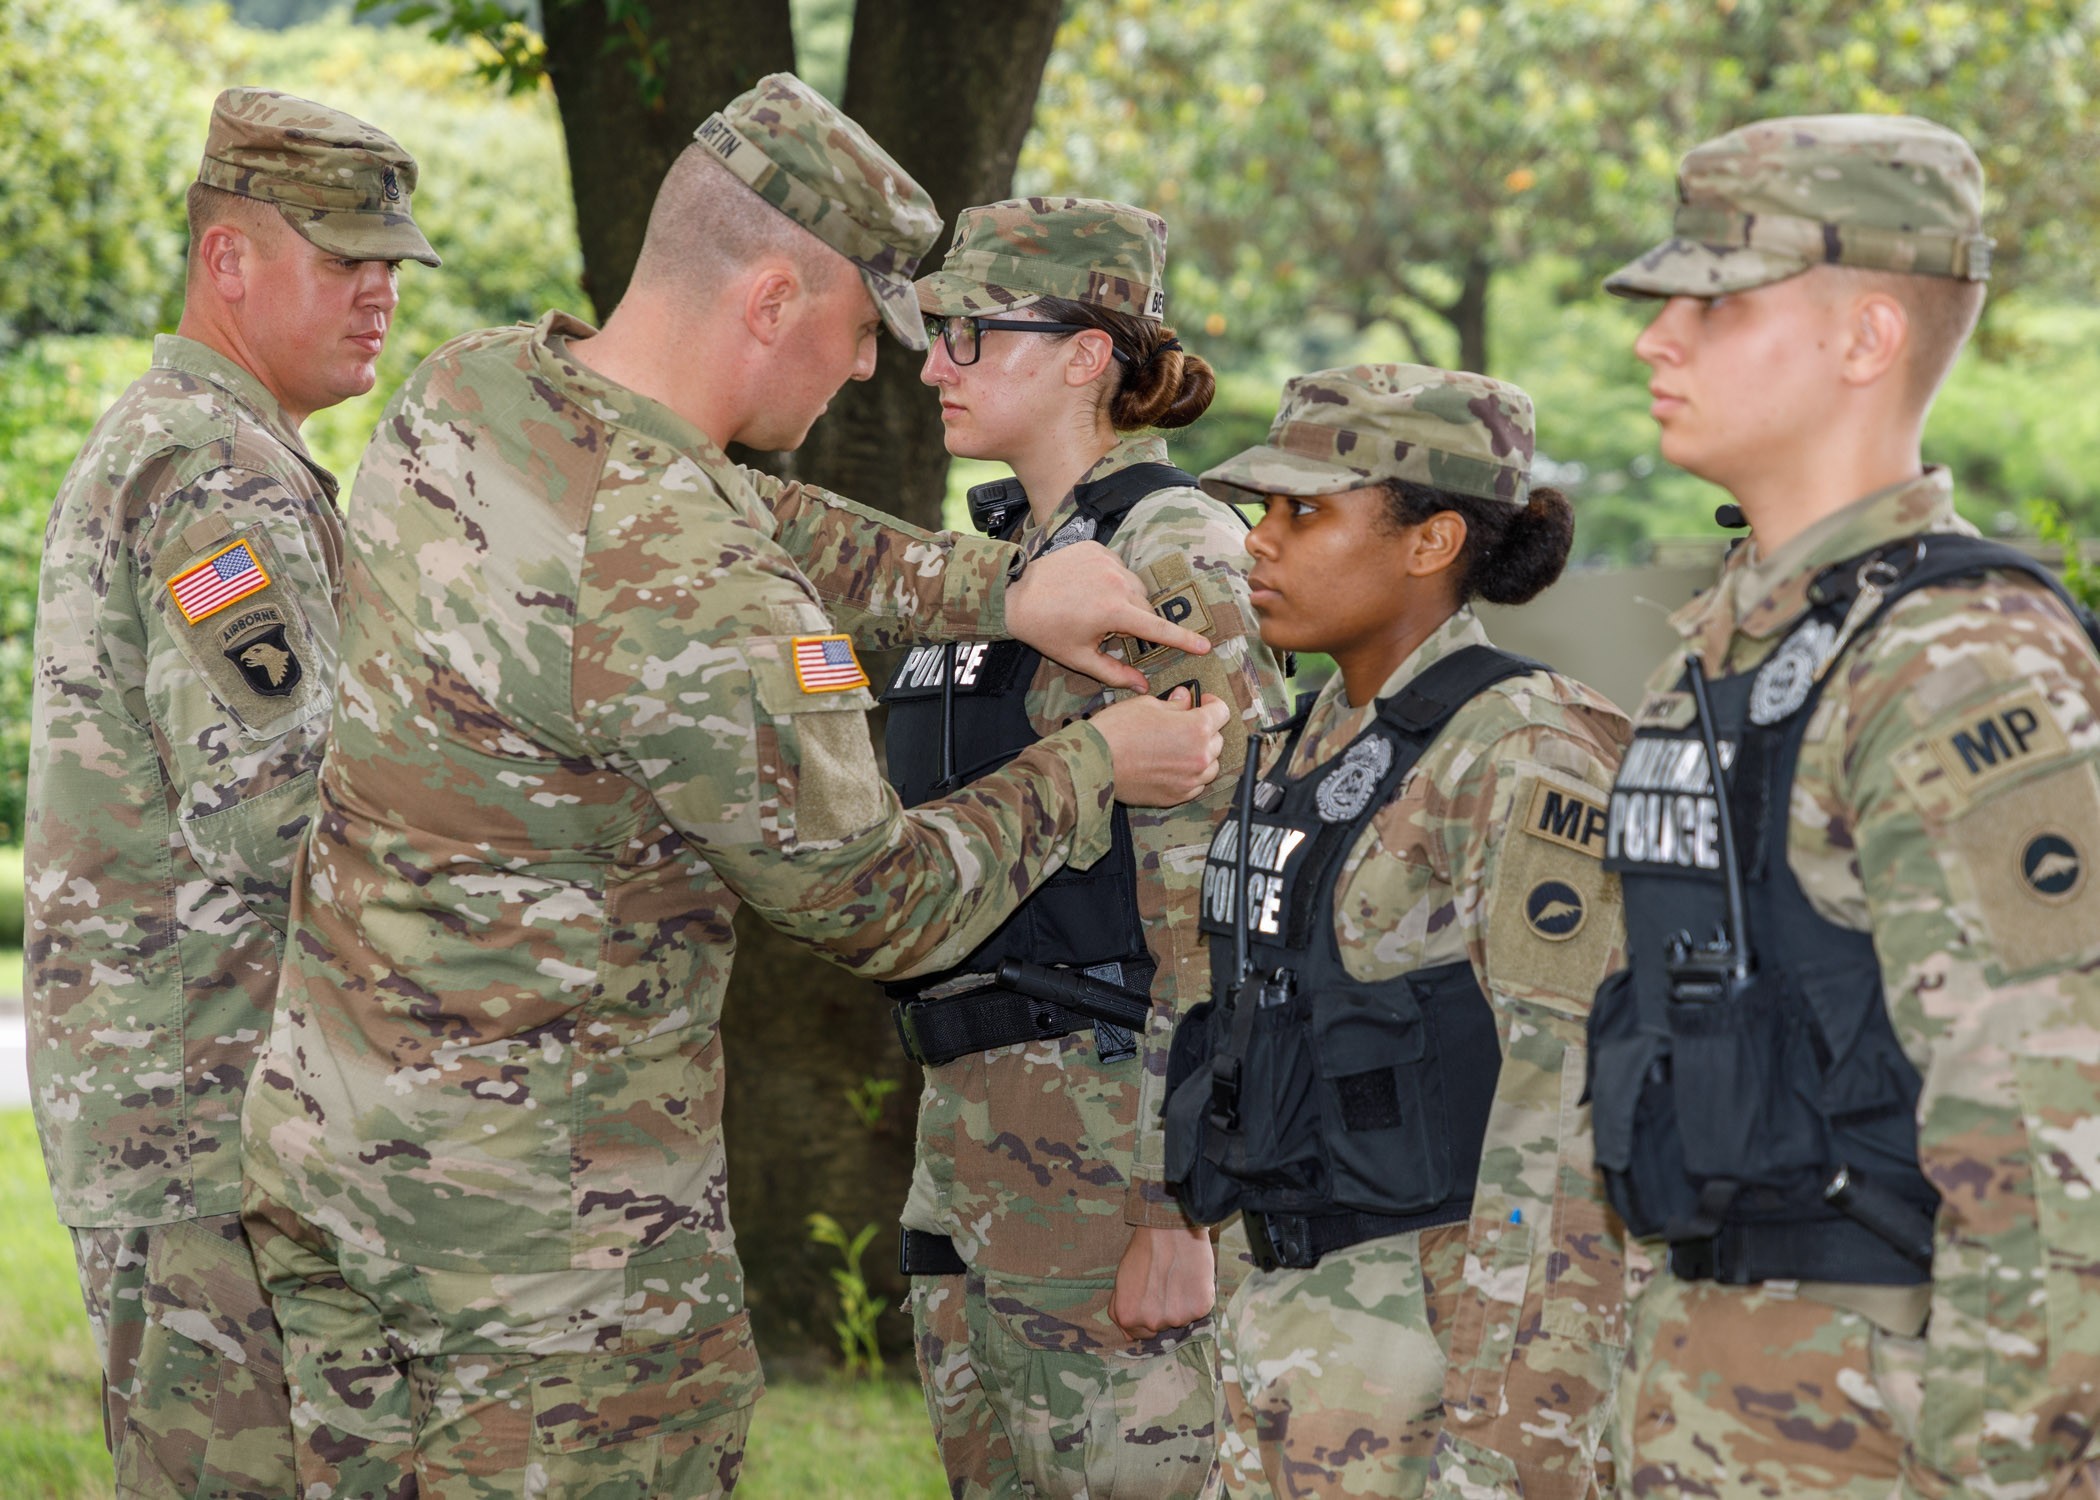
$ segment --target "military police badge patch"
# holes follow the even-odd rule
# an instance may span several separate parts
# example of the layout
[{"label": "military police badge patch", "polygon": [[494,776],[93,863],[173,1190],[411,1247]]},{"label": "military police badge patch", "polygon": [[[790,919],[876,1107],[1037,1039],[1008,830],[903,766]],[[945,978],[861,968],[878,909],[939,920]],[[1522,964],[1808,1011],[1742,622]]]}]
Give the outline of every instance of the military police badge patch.
[{"label": "military police badge patch", "polygon": [[1316,807],[1322,820],[1329,823],[1343,823],[1356,817],[1365,809],[1378,784],[1394,763],[1393,743],[1382,736],[1374,735],[1355,743],[1345,752],[1341,762],[1324,776],[1315,792]]},{"label": "military police badge patch", "polygon": [[1098,530],[1098,524],[1093,516],[1079,515],[1071,518],[1054,533],[1039,555],[1045,555],[1076,543],[1094,540]]},{"label": "military police badge patch", "polygon": [[303,678],[303,666],[287,640],[285,624],[278,623],[225,649],[223,655],[236,666],[247,685],[261,697],[288,697]]},{"label": "military police badge patch", "polygon": [[1836,638],[1836,627],[1825,621],[1811,620],[1795,631],[1759,670],[1752,686],[1749,714],[1752,723],[1762,726],[1774,724],[1794,713],[1807,699],[1821,667]]}]

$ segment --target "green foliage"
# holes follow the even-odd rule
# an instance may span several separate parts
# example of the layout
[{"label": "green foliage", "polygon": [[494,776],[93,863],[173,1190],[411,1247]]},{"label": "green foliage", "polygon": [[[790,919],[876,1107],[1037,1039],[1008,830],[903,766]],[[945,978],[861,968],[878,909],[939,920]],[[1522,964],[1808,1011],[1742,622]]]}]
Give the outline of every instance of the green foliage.
[{"label": "green foliage", "polygon": [[840,1314],[831,1323],[839,1342],[844,1370],[849,1378],[857,1374],[869,1380],[879,1379],[885,1369],[876,1329],[883,1305],[870,1289],[861,1268],[862,1257],[879,1226],[870,1222],[849,1239],[833,1216],[815,1211],[806,1217],[811,1242],[837,1249],[844,1263],[829,1272],[840,1297]]},{"label": "green foliage", "polygon": [[2044,500],[2034,500],[2025,509],[2025,515],[2037,537],[2043,542],[2059,549],[2062,560],[2062,578],[2069,592],[2090,609],[2100,610],[2100,566],[2085,554],[2077,535],[2060,505]]},{"label": "green foliage", "polygon": [[855,1087],[844,1091],[845,1100],[863,1126],[872,1133],[879,1128],[887,1098],[901,1086],[898,1080],[867,1076]]},{"label": "green foliage", "polygon": [[181,91],[167,86],[184,68],[162,31],[141,13],[109,0],[9,0],[0,6],[0,184],[0,346],[0,352],[20,339],[50,332],[152,331],[180,292],[168,273],[179,264],[183,243],[181,189],[200,133],[184,115]]}]

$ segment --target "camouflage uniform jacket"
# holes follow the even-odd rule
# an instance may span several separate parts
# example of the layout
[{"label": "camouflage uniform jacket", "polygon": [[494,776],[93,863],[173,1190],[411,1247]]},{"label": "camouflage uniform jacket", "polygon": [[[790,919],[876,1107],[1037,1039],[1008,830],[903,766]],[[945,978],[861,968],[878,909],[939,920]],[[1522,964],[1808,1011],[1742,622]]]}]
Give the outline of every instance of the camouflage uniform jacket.
[{"label": "camouflage uniform jacket", "polygon": [[[310,816],[334,670],[342,542],[333,478],[311,458],[280,404],[251,373],[200,343],[168,335],[155,340],[153,366],[103,415],[50,511],[40,580],[25,858],[31,1072],[47,1167],[60,1218],[75,1228],[126,1228],[240,1210],[239,1108],[276,996],[293,852]],[[170,589],[201,566],[194,591]]]},{"label": "camouflage uniform jacket", "polygon": [[[1457,713],[1347,857],[1336,891],[1335,933],[1349,974],[1367,982],[1466,960],[1497,1013],[1503,1057],[1482,1151],[1458,1313],[1451,1328],[1437,1330],[1447,1358],[1446,1428],[1430,1493],[1471,1478],[1494,1488],[1502,1459],[1565,1470],[1589,1464],[1613,1388],[1623,1336],[1620,1240],[1593,1163],[1584,1085],[1585,1013],[1598,982],[1623,962],[1623,923],[1616,881],[1600,865],[1608,790],[1630,733],[1625,715],[1594,691],[1561,676],[1532,674],[1499,682]],[[1298,776],[1336,755],[1369,725],[1374,706],[1350,707],[1339,673],[1319,693],[1289,770]],[[1489,640],[1470,608],[1459,609],[1378,690],[1383,700],[1453,651]],[[1577,892],[1581,911],[1564,912],[1566,890]],[[1565,1414],[1557,1423],[1541,1422],[1541,1407]]]},{"label": "camouflage uniform jacket", "polygon": [[[878,776],[863,714],[872,701],[757,487],[699,432],[665,409],[579,366],[566,344],[590,330],[556,313],[537,326],[465,335],[427,359],[387,408],[355,489],[337,734],[321,776],[321,814],[304,855],[283,1001],[244,1121],[247,1164],[254,1186],[362,1252],[425,1268],[487,1274],[682,1262],[678,1285],[718,1323],[742,1305],[725,1197],[720,1017],[739,904],[842,964],[872,976],[955,962],[1063,859],[1089,863],[1107,848],[1111,802],[1106,744],[1078,725],[956,798],[906,815]],[[838,505],[775,490],[807,535]]]},{"label": "camouflage uniform jacket", "polygon": [[[1196,924],[1202,860],[1211,830],[1229,803],[1247,728],[1282,715],[1282,677],[1246,603],[1246,527],[1227,506],[1191,488],[1170,488],[1139,500],[1113,535],[1110,549],[1145,581],[1155,603],[1191,591],[1200,609],[1184,622],[1211,638],[1215,651],[1204,659],[1165,649],[1136,657],[1157,692],[1195,677],[1209,696],[1229,695],[1236,709],[1220,776],[1203,795],[1175,809],[1129,809],[1145,942],[1155,962],[1152,1024],[1136,1060],[1103,1066],[1095,1060],[1092,1031],[964,1057],[927,1072],[919,1119],[918,1162],[906,1225],[949,1235],[966,1258],[986,1269],[1029,1276],[1084,1279],[1112,1276],[1135,1225],[1185,1226],[1188,1222],[1165,1187],[1162,1109],[1167,1048],[1177,1016],[1208,993],[1209,956]],[[1026,705],[1034,729],[1046,734],[1111,701],[1105,685],[1044,660],[1031,686]],[[1078,481],[1092,483],[1136,463],[1167,463],[1165,443],[1151,437],[1123,440]],[[1077,513],[1069,494],[1043,524],[1030,517],[1017,538],[1027,556],[1040,553]]]},{"label": "camouflage uniform jacket", "polygon": [[[2100,1406],[2100,1150],[2092,1125],[2100,1090],[2100,884],[2087,877],[2100,848],[2100,664],[2064,610],[2031,579],[1998,574],[1912,592],[1844,652],[1811,723],[1793,789],[1788,861],[1820,915],[1873,938],[1896,1035],[1924,1078],[1917,1113],[1923,1171],[1941,1192],[1918,1430],[1905,1457],[1904,1495],[2040,1493],[2092,1432]],[[1808,583],[1825,566],[1909,534],[1970,529],[1954,515],[1948,473],[1939,468],[1859,500],[1761,560],[1752,544],[1736,548],[1713,588],[1672,618],[1711,672],[1750,670],[1778,648],[1805,609]],[[2044,891],[2023,874],[2022,853],[2041,831],[2067,839],[2081,868]],[[1657,672],[1639,717],[1670,713],[1681,662]],[[1810,1287],[1808,1292],[1848,1306],[1845,1289]]]}]

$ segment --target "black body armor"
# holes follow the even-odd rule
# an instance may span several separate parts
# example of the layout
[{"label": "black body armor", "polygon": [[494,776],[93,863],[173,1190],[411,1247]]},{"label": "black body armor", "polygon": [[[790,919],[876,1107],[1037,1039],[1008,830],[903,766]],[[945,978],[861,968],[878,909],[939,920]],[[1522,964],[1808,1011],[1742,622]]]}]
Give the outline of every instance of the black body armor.
[{"label": "black body armor", "polygon": [[1801,889],[1787,862],[1790,794],[1808,725],[1844,650],[1911,590],[1988,570],[2021,571],[2049,585],[2091,630],[2091,622],[2041,566],[2010,548],[1957,534],[1910,537],[1825,569],[1809,587],[1810,608],[1781,647],[1755,670],[1707,682],[1695,657],[1678,685],[1695,703],[1690,725],[1640,728],[1617,779],[1609,812],[1606,866],[1623,879],[1630,967],[1604,981],[1588,1022],[1596,1154],[1613,1203],[1634,1235],[1666,1237],[1676,1275],[1742,1285],[1777,1278],[1904,1286],[1929,1281],[1938,1194],[1920,1172],[1915,1118],[1921,1080],[1891,1028],[1872,938],[1824,920]]},{"label": "black body armor", "polygon": [[[1501,1057],[1494,1014],[1468,962],[1446,963],[1374,983],[1350,977],[1334,934],[1334,897],[1349,850],[1459,708],[1497,681],[1543,669],[1538,663],[1476,645],[1445,657],[1380,706],[1371,725],[1338,755],[1296,779],[1255,782],[1255,755],[1242,773],[1240,817],[1222,824],[1210,846],[1200,916],[1212,948],[1213,996],[1183,1018],[1172,1044],[1167,1112],[1167,1176],[1191,1217],[1208,1224],[1243,1210],[1258,1265],[1312,1266],[1326,1253],[1366,1239],[1468,1219]],[[1301,710],[1278,766],[1286,769],[1305,719]]]},{"label": "black body armor", "polygon": [[[1136,1055],[1132,1030],[1002,986],[991,980],[1003,963],[1073,968],[1119,989],[1148,992],[1153,970],[1138,909],[1135,856],[1127,814],[1119,804],[1112,814],[1111,848],[1091,868],[1058,870],[976,950],[949,970],[886,987],[899,1002],[894,1015],[907,1055],[936,1066],[968,1053],[1093,1028],[1099,1060],[1110,1063]],[[1017,640],[913,646],[881,699],[889,707],[886,743],[888,776],[905,806],[920,806],[1000,769],[1040,738],[1028,718],[1027,697],[1042,656]],[[1170,465],[1140,462],[1076,490],[1075,540],[1109,541],[1134,505],[1159,489],[1196,485],[1193,477]],[[985,502],[972,492],[972,513],[1001,539],[1016,533],[1029,511],[1015,484],[1005,480]],[[986,983],[936,998],[925,998],[929,990],[981,974]]]}]

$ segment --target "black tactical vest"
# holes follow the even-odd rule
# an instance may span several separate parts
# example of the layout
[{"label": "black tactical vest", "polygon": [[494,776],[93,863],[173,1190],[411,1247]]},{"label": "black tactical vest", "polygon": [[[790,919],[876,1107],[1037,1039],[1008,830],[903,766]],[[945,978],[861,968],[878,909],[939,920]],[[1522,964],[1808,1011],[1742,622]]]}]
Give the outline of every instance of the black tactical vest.
[{"label": "black tactical vest", "polygon": [[[1209,847],[1200,920],[1212,943],[1213,996],[1182,1019],[1171,1048],[1166,1126],[1167,1175],[1188,1214],[1209,1224],[1244,1209],[1257,1260],[1265,1267],[1314,1265],[1322,1254],[1373,1237],[1461,1221],[1469,1216],[1485,1128],[1501,1063],[1496,1022],[1468,961],[1439,965],[1374,983],[1350,977],[1334,934],[1334,897],[1349,851],[1451,718],[1474,696],[1505,678],[1542,670],[1539,663],[1474,645],[1445,657],[1380,706],[1372,723],[1339,754],[1304,774],[1251,786],[1253,755],[1243,776],[1241,816],[1223,822]],[[1280,778],[1304,724],[1302,711],[1277,767]]]},{"label": "black tactical vest", "polygon": [[[886,987],[902,1004],[897,1019],[907,1050],[918,1060],[937,1064],[966,1052],[1093,1027],[1102,1061],[1134,1055],[1135,1039],[1118,1026],[1090,1022],[1040,1002],[1028,1003],[988,985],[969,991],[969,1005],[929,1002],[913,1016],[913,1003],[927,991],[964,975],[991,975],[1005,959],[1079,969],[1137,992],[1149,989],[1153,969],[1138,908],[1134,849],[1126,811],[1118,804],[1112,815],[1111,848],[1093,867],[1056,872],[982,945],[952,969]],[[998,770],[1040,738],[1029,720],[1026,699],[1042,656],[1016,640],[920,645],[910,649],[884,695],[888,776],[905,806],[921,805]],[[1135,504],[1159,489],[1196,486],[1195,478],[1170,465],[1140,462],[1075,490],[1077,539],[1107,543]],[[990,519],[992,535],[1009,539],[1029,513],[1018,500]]]},{"label": "black tactical vest", "polygon": [[[1901,1286],[1929,1281],[1938,1195],[1919,1170],[1915,1114],[1921,1079],[1893,1034],[1871,936],[1826,922],[1812,907],[1788,865],[1789,799],[1806,732],[1839,655],[1909,591],[1988,570],[2019,571],[2046,583],[2092,631],[2091,622],[2042,566],[2012,549],[1971,537],[1935,534],[1904,539],[1825,569],[1809,587],[1809,608],[1780,648],[1755,670],[1697,684],[1709,706],[1747,931],[1732,935],[1722,818],[1700,724],[1641,727],[1617,777],[1609,814],[1606,866],[1623,880],[1630,967],[1604,981],[1589,1019],[1589,1064],[1596,1151],[1614,1205],[1635,1235],[1666,1237],[1677,1276],[1739,1284],[1784,1278]],[[1841,640],[1856,603],[1861,617]]]}]

